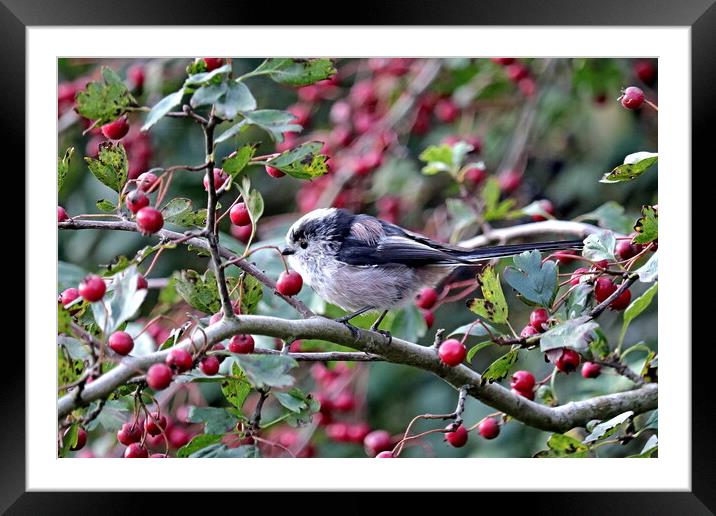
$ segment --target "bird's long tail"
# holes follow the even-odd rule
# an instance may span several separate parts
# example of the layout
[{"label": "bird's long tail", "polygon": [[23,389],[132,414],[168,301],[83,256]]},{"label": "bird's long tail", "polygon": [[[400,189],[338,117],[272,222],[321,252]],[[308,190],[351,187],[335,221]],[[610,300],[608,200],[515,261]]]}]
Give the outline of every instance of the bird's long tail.
[{"label": "bird's long tail", "polygon": [[487,259],[514,256],[529,251],[535,250],[543,252],[566,250],[580,250],[583,246],[583,240],[565,240],[563,241],[556,241],[518,244],[484,247],[473,250],[461,252],[458,255],[461,262],[466,262],[483,261]]}]

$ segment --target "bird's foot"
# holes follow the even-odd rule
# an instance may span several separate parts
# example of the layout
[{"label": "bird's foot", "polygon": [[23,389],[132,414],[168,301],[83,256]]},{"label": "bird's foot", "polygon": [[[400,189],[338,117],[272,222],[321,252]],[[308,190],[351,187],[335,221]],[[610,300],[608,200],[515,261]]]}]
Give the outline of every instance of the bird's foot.
[{"label": "bird's foot", "polygon": [[334,320],[342,324],[350,331],[352,336],[354,340],[358,340],[359,336],[359,328],[353,325],[349,322],[352,317],[346,316],[338,318]]},{"label": "bird's foot", "polygon": [[391,344],[392,342],[392,336],[391,332],[387,330],[383,330],[375,328],[371,328],[371,330],[376,332],[384,336],[387,340],[387,344]]}]

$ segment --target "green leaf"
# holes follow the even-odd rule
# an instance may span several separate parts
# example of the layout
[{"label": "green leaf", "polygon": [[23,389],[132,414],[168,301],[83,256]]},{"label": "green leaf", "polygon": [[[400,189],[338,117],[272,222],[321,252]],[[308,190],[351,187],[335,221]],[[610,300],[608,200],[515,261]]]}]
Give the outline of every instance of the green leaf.
[{"label": "green leaf", "polygon": [[463,231],[478,222],[478,220],[472,208],[465,202],[460,199],[449,198],[446,201],[447,210],[453,225],[453,229],[450,240],[452,244],[460,240]]},{"label": "green leaf", "polygon": [[115,211],[116,210],[116,206],[111,202],[105,199],[101,199],[96,202],[96,204],[97,208],[101,211],[106,213],[110,213]]},{"label": "green leaf", "polygon": [[447,144],[443,144],[441,145],[435,145],[427,147],[419,156],[419,160],[426,162],[426,164],[422,169],[423,174],[429,175],[433,175],[444,171],[449,172],[453,170],[453,151],[451,146]]},{"label": "green leaf", "polygon": [[654,281],[658,278],[658,251],[653,253],[653,254],[645,264],[634,272],[639,275],[639,282],[650,283]]},{"label": "green leaf", "polygon": [[66,432],[66,434],[63,434],[63,438],[62,447],[59,454],[61,457],[65,457],[71,450],[71,448],[77,445],[79,429],[79,423],[73,423]]},{"label": "green leaf", "polygon": [[534,457],[543,458],[581,458],[586,457],[589,451],[589,447],[578,440],[572,437],[562,434],[555,433],[551,435],[547,442],[548,450],[538,452]]},{"label": "green leaf", "polygon": [[596,359],[605,359],[610,352],[610,350],[606,336],[600,327],[594,330],[594,339],[588,345],[590,351],[592,355]]},{"label": "green leaf", "polygon": [[622,336],[626,334],[629,324],[645,310],[648,308],[657,292],[658,288],[658,283],[655,283],[639,297],[631,302],[624,312],[623,319],[623,324],[621,332]]},{"label": "green leaf", "polygon": [[209,84],[202,86],[195,91],[190,100],[191,107],[194,108],[215,103],[227,92],[228,86],[226,82],[223,82],[218,84]]},{"label": "green leaf", "polygon": [[72,337],[66,337],[61,340],[61,344],[67,351],[71,359],[76,360],[85,360],[91,357],[91,351],[89,346],[84,342]]},{"label": "green leaf", "polygon": [[265,389],[268,387],[289,387],[294,383],[294,379],[288,372],[299,364],[293,358],[283,355],[240,355],[235,358],[253,386],[258,389]]},{"label": "green leaf", "polygon": [[337,71],[332,60],[328,59],[302,59],[280,58],[271,58],[266,60],[250,74],[265,74],[269,75],[271,79],[279,83],[294,86],[306,86],[328,78],[337,73]]},{"label": "green leaf", "polygon": [[467,302],[467,306],[472,312],[493,322],[498,323],[506,323],[508,316],[508,307],[499,280],[499,275],[497,275],[493,267],[486,267],[477,277],[483,295],[483,299],[473,299]]},{"label": "green leaf", "polygon": [[634,414],[634,411],[628,411],[614,417],[608,421],[602,422],[593,427],[590,434],[583,441],[584,445],[603,440],[615,434],[629,425]]},{"label": "green leaf", "polygon": [[645,382],[652,383],[657,381],[658,371],[658,357],[655,351],[650,351],[645,360],[642,368],[640,372],[640,376],[644,379]]},{"label": "green leaf", "polygon": [[484,349],[489,346],[495,344],[493,341],[484,341],[472,347],[468,352],[466,358],[467,362],[471,362],[475,356],[480,350]]},{"label": "green leaf", "polygon": [[634,230],[639,234],[633,238],[633,243],[640,244],[646,244],[658,239],[658,215],[655,209],[650,206],[642,206],[642,217],[635,223]]},{"label": "green leaf", "polygon": [[236,135],[249,126],[246,120],[242,120],[235,124],[225,131],[215,139],[215,144],[221,143]]},{"label": "green leaf", "polygon": [[554,392],[552,388],[548,385],[540,385],[537,389],[536,393],[536,397],[545,404],[549,406],[557,406],[557,400]]},{"label": "green leaf", "polygon": [[267,109],[265,110],[258,110],[243,114],[247,123],[257,126],[269,133],[273,140],[278,143],[283,142],[284,138],[283,133],[290,132],[301,132],[302,126],[295,123],[297,117],[289,112],[279,110]]},{"label": "green leaf", "polygon": [[224,408],[210,407],[204,407],[190,406],[188,412],[187,417],[188,421],[195,423],[204,423],[204,434],[223,434],[235,427],[239,420]]},{"label": "green leaf", "polygon": [[215,77],[231,72],[231,64],[226,64],[209,72],[205,72],[192,74],[186,79],[184,85],[187,86],[192,86],[202,84],[212,80]]},{"label": "green leaf", "polygon": [[173,198],[160,210],[163,216],[165,222],[175,223],[183,216],[192,211],[193,206],[191,200],[184,198]]},{"label": "green leaf", "polygon": [[[309,396],[304,396],[306,407],[297,412],[291,412],[287,418],[286,423],[294,427],[304,426],[310,423],[314,414],[320,410],[320,402]],[[297,389],[292,390],[297,392]]]},{"label": "green leaf", "polygon": [[240,414],[244,403],[251,390],[251,384],[246,380],[243,372],[237,363],[233,362],[231,369],[233,378],[229,377],[222,381],[221,388],[222,391],[227,400],[237,411]]},{"label": "green leaf", "polygon": [[551,328],[543,334],[540,339],[540,350],[544,352],[554,349],[561,348],[570,348],[580,353],[584,353],[588,350],[588,346],[591,341],[595,339],[595,330],[599,328],[599,324],[593,321],[587,316],[583,316],[575,319],[571,319],[561,323]]},{"label": "green leaf", "polygon": [[185,93],[184,86],[181,89],[168,95],[154,105],[148,114],[144,124],[141,129],[141,131],[147,131],[174,108],[180,104]]},{"label": "green leaf", "polygon": [[503,379],[508,375],[513,364],[514,364],[518,361],[519,348],[515,348],[496,360],[491,364],[488,367],[482,374],[481,381],[481,385],[484,385],[486,382],[491,383]]},{"label": "green leaf", "polygon": [[230,448],[226,445],[217,443],[203,448],[189,455],[190,458],[255,458],[259,457],[259,449],[255,446],[240,446],[236,448]]},{"label": "green leaf", "polygon": [[94,121],[101,126],[118,118],[131,106],[137,104],[125,85],[112,69],[102,67],[102,81],[91,82],[80,92],[76,96],[76,110],[82,116]]},{"label": "green leaf", "polygon": [[183,299],[191,306],[205,313],[212,314],[218,312],[221,307],[221,302],[219,297],[218,288],[214,274],[211,270],[207,270],[203,276],[193,270],[176,271],[173,276],[175,283],[176,289]]},{"label": "green leaf", "polygon": [[613,231],[605,230],[587,236],[584,240],[584,247],[582,251],[582,254],[585,258],[596,261],[603,260],[615,261],[614,251],[616,243],[616,240]]},{"label": "green leaf", "polygon": [[119,430],[124,423],[128,421],[132,413],[127,407],[127,403],[125,399],[118,399],[116,400],[109,400],[105,402],[104,406],[92,425],[88,425],[87,430],[93,430],[97,425],[101,425],[106,432],[115,432]]},{"label": "green leaf", "polygon": [[128,160],[126,152],[121,143],[114,144],[108,141],[105,141],[99,144],[99,152],[98,159],[87,157],[85,159],[92,174],[102,183],[118,193],[121,192],[128,179]]},{"label": "green leaf", "polygon": [[256,151],[256,145],[248,144],[243,146],[223,160],[221,168],[234,179],[243,171],[253,157]]},{"label": "green leaf", "polygon": [[244,200],[245,204],[250,216],[253,226],[256,227],[256,225],[263,213],[264,209],[264,203],[263,198],[258,190],[252,189],[250,179],[246,176],[244,176],[242,182],[238,187]]},{"label": "green leaf", "polygon": [[642,450],[639,454],[635,455],[628,456],[627,458],[651,458],[658,450],[658,437],[655,433],[654,435],[650,436]]},{"label": "green leaf", "polygon": [[595,220],[599,226],[619,233],[626,234],[632,231],[632,218],[625,214],[625,210],[623,206],[614,201],[608,201],[593,211],[578,217],[577,220]]},{"label": "green leaf", "polygon": [[247,315],[255,313],[257,306],[263,295],[263,287],[260,281],[248,274],[243,274],[241,281],[241,292],[240,296],[241,302],[241,313]]},{"label": "green leaf", "polygon": [[255,110],[257,106],[256,101],[248,87],[244,83],[238,82],[233,82],[228,85],[226,93],[215,103],[215,114],[219,117],[225,120],[232,120],[237,117],[239,113],[244,113]]},{"label": "green leaf", "polygon": [[516,267],[507,267],[502,274],[506,282],[520,294],[523,300],[530,304],[542,306],[550,306],[554,300],[558,289],[556,262],[548,260],[542,264],[540,251],[533,250],[524,252],[512,258]]},{"label": "green leaf", "polygon": [[488,331],[483,327],[486,326],[494,334],[499,333],[494,327],[484,322],[475,324],[470,323],[459,327],[451,332],[448,336],[451,337],[455,335],[465,335],[466,333],[472,336],[484,336],[489,335]]},{"label": "green leaf", "polygon": [[638,152],[626,156],[623,164],[618,166],[608,173],[606,173],[600,181],[602,183],[614,183],[633,180],[641,175],[658,161],[658,153]]},{"label": "green leaf", "polygon": [[514,199],[507,199],[500,202],[501,191],[499,181],[493,177],[489,177],[485,183],[482,190],[482,197],[485,207],[483,216],[486,221],[498,220],[507,217],[515,203]]},{"label": "green leaf", "polygon": [[294,148],[284,152],[278,156],[268,161],[267,165],[280,170],[293,177],[300,179],[312,179],[324,175],[327,171],[327,156],[318,154],[323,147],[323,142],[311,141],[302,144]]},{"label": "green leaf", "polygon": [[651,414],[648,419],[644,424],[642,428],[642,430],[647,429],[653,429],[657,430],[658,428],[658,410],[654,410]]},{"label": "green leaf", "polygon": [[280,404],[292,412],[299,413],[309,407],[305,399],[305,394],[297,389],[293,389],[289,392],[276,392],[274,395]]},{"label": "green leaf", "polygon": [[579,283],[574,289],[568,298],[566,304],[567,318],[572,319],[584,315],[590,308],[593,290],[593,286],[586,283]]},{"label": "green leaf", "polygon": [[123,323],[135,315],[147,295],[147,289],[137,289],[137,280],[138,274],[137,267],[133,265],[114,275],[108,289],[111,293],[111,297],[107,295],[100,301],[91,304],[93,316],[98,327],[107,335],[113,332]]},{"label": "green leaf", "polygon": [[58,326],[57,330],[58,334],[64,333],[67,334],[71,332],[72,317],[68,310],[63,307],[61,303],[58,303]]},{"label": "green leaf", "polygon": [[212,445],[219,443],[223,437],[223,435],[214,435],[206,433],[207,434],[199,434],[193,437],[190,442],[185,445],[178,450],[177,455],[178,458],[184,458],[189,457],[198,452]]},{"label": "green leaf", "polygon": [[74,147],[69,147],[62,158],[58,157],[58,192],[60,191],[64,183],[66,177],[69,170],[69,164],[72,156],[74,152]]}]

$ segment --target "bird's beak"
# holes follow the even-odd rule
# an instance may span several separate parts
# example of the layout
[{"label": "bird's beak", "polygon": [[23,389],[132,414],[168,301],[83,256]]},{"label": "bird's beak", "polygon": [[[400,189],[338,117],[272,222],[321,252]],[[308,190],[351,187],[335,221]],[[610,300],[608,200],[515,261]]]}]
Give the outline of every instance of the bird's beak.
[{"label": "bird's beak", "polygon": [[283,256],[287,256],[291,255],[295,253],[295,250],[289,247],[284,247],[281,251],[281,253]]}]

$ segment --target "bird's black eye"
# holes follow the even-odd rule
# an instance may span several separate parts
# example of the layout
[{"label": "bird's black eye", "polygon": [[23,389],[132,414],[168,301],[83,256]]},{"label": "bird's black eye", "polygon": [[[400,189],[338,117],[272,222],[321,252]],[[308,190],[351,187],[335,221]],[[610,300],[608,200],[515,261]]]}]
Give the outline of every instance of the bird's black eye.
[{"label": "bird's black eye", "polygon": [[305,241],[301,241],[300,244],[299,244],[302,249],[306,249],[308,246],[308,245],[307,241],[303,240]]}]

